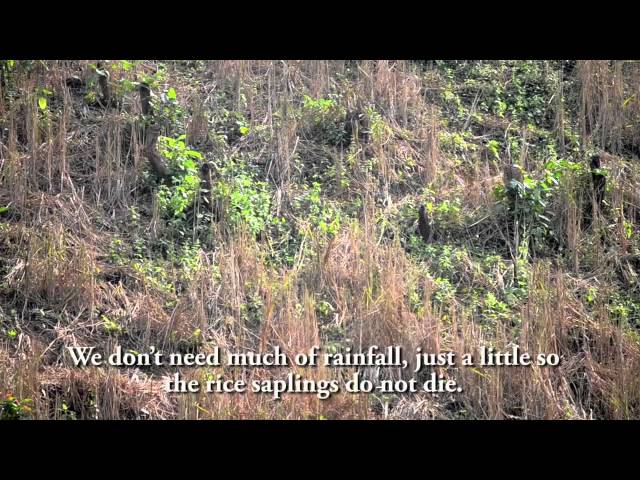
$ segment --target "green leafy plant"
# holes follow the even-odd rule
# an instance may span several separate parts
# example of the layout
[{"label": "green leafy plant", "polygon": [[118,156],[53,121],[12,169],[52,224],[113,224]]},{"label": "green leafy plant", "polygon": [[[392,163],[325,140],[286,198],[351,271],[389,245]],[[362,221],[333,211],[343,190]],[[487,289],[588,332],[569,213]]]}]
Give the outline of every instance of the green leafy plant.
[{"label": "green leafy plant", "polygon": [[62,419],[69,420],[77,420],[77,415],[75,411],[71,409],[67,403],[63,402],[61,407],[59,411]]},{"label": "green leafy plant", "polygon": [[101,315],[100,319],[103,323],[103,327],[105,332],[109,334],[114,334],[118,335],[124,332],[123,327],[117,322],[111,319],[105,315]]},{"label": "green leafy plant", "polygon": [[177,249],[173,244],[169,244],[169,249],[167,255],[167,259],[175,265],[180,266],[180,271],[187,280],[192,277],[194,273],[198,271],[201,265],[200,260],[200,252],[201,246],[198,240],[193,241],[187,238]]},{"label": "green leafy plant", "polygon": [[346,139],[345,122],[346,109],[338,103],[338,99],[334,97],[326,98],[313,98],[308,95],[304,95],[301,113],[302,119],[308,133],[315,138],[324,140],[328,143],[333,144],[338,144]]},{"label": "green leafy plant", "polygon": [[159,137],[157,146],[159,153],[167,159],[172,173],[171,180],[171,186],[163,185],[159,187],[157,194],[158,202],[161,210],[165,216],[176,229],[181,236],[187,232],[183,223],[186,219],[186,210],[194,201],[200,188],[199,164],[203,159],[202,154],[187,147],[185,142],[186,136],[182,135],[177,138]]},{"label": "green leafy plant", "polygon": [[530,235],[536,242],[543,242],[548,236],[553,234],[552,225],[553,212],[549,207],[550,201],[557,192],[562,179],[569,171],[580,172],[583,168],[579,163],[563,160],[551,160],[547,162],[540,178],[534,179],[525,173],[521,182],[513,178],[507,188],[500,186],[496,188],[496,193],[501,200],[505,199],[509,190],[515,197],[513,214],[520,222],[524,229],[525,237]]},{"label": "green leafy plant", "polygon": [[493,159],[499,161],[500,159],[500,144],[498,141],[494,140],[489,140],[487,143],[487,148],[488,150],[491,154]]},{"label": "green leafy plant", "polygon": [[321,197],[321,192],[322,188],[319,182],[313,182],[310,188],[307,188],[304,194],[296,199],[296,207],[302,211],[304,211],[310,225],[329,235],[334,235],[340,228],[342,217],[340,210]]},{"label": "green leafy plant", "polygon": [[32,402],[32,399],[19,399],[11,393],[7,393],[1,401],[0,399],[0,420],[17,420],[27,418],[31,415],[33,409],[29,406]]},{"label": "green leafy plant", "polygon": [[214,184],[213,189],[214,196],[218,198],[226,208],[226,215],[231,226],[237,227],[242,224],[246,225],[253,234],[258,234],[264,230],[270,218],[270,195],[267,183],[256,179],[254,174],[250,172],[245,164],[230,159],[220,170],[221,179]]},{"label": "green leafy plant", "polygon": [[365,115],[368,121],[372,142],[382,143],[386,141],[389,137],[393,135],[393,130],[380,113],[373,107],[371,105],[365,109]]},{"label": "green leafy plant", "polygon": [[484,298],[483,304],[483,308],[482,312],[484,317],[488,319],[495,320],[504,320],[508,318],[509,308],[507,304],[497,299],[494,293],[490,292],[487,292]]},{"label": "green leafy plant", "polygon": [[434,281],[435,284],[434,299],[438,302],[442,304],[447,304],[451,302],[455,299],[456,291],[456,287],[446,278],[441,277],[437,277]]}]

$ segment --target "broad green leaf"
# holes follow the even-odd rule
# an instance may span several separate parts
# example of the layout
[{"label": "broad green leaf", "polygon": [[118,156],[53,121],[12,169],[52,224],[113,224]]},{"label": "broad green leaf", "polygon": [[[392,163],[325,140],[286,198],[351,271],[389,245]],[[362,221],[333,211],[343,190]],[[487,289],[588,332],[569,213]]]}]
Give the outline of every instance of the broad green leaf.
[{"label": "broad green leaf", "polygon": [[167,98],[170,100],[176,100],[177,96],[176,92],[174,88],[170,88],[167,92]]},{"label": "broad green leaf", "polygon": [[39,107],[41,110],[45,110],[47,107],[47,101],[45,97],[39,97],[38,102]]}]

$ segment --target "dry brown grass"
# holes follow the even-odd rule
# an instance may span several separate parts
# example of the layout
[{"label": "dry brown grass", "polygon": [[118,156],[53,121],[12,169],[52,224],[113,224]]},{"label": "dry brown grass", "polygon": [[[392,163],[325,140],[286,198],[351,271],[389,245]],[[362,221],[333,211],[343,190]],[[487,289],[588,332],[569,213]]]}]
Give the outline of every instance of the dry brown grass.
[{"label": "dry brown grass", "polygon": [[[34,418],[64,418],[63,403],[79,418],[209,418],[452,418],[539,419],[638,418],[640,414],[640,349],[632,334],[610,320],[603,304],[587,310],[582,297],[590,278],[620,269],[630,285],[636,280],[624,221],[637,222],[639,172],[617,156],[606,157],[613,181],[609,207],[619,215],[608,251],[580,226],[583,201],[576,178],[567,180],[557,219],[572,261],[569,269],[540,258],[531,268],[528,300],[521,305],[519,326],[498,323],[488,330],[455,301],[445,307],[433,304],[434,279],[413,260],[397,238],[385,242],[375,222],[383,210],[420,198],[422,187],[431,186],[440,198],[461,197],[467,209],[487,217],[493,212],[491,190],[502,180],[496,165],[480,154],[472,170],[459,169],[440,150],[439,134],[443,128],[439,109],[425,101],[425,80],[410,61],[360,61],[352,79],[345,82],[346,105],[356,110],[375,104],[386,125],[383,135],[348,152],[306,144],[293,108],[301,93],[326,96],[338,75],[347,74],[347,61],[224,61],[207,62],[203,74],[209,82],[196,92],[184,85],[179,95],[191,109],[187,135],[195,143],[208,141],[207,112],[216,89],[230,88],[234,105],[248,112],[252,127],[265,124],[273,133],[268,144],[261,145],[268,180],[276,187],[278,211],[286,212],[298,172],[294,167],[295,155],[330,155],[355,180],[351,188],[364,198],[359,221],[344,225],[331,240],[312,232],[304,240],[314,255],[300,256],[292,267],[276,267],[268,260],[263,242],[244,231],[226,231],[223,221],[215,233],[216,247],[199,251],[199,268],[187,279],[177,269],[168,271],[172,291],[163,290],[130,265],[113,265],[108,259],[112,241],[127,230],[128,207],[147,205],[149,223],[134,233],[160,239],[165,229],[140,175],[145,169],[141,140],[122,112],[137,112],[136,102],[106,114],[83,111],[63,86],[68,74],[88,71],[88,62],[51,62],[48,70],[23,75],[17,83],[22,94],[16,102],[0,102],[0,113],[10,133],[0,147],[0,205],[11,205],[12,218],[0,226],[0,315],[18,330],[17,338],[0,341],[0,391],[34,399]],[[290,356],[322,343],[329,328],[338,328],[352,347],[401,345],[410,356],[417,346],[432,351],[476,352],[483,344],[505,349],[514,341],[531,354],[556,353],[563,357],[559,368],[449,368],[439,372],[458,381],[465,391],[455,396],[412,395],[398,398],[392,403],[365,395],[338,394],[323,402],[312,394],[290,394],[275,402],[267,395],[165,394],[161,384],[168,371],[70,368],[63,358],[64,346],[97,344],[109,352],[118,342],[141,352],[153,345],[169,349],[191,344],[197,329],[209,342],[199,346],[203,352],[215,345],[236,351],[263,351],[278,345]],[[609,146],[615,152],[636,135],[624,127],[637,111],[637,102],[621,110],[623,63],[585,61],[578,64],[582,140]],[[183,378],[203,379],[208,374],[244,379],[285,378],[290,369],[218,369],[182,369]],[[32,93],[45,84],[55,91],[63,109],[60,117],[44,118]],[[347,378],[353,371],[323,368],[291,369],[310,379]],[[473,286],[486,280],[477,276],[471,259],[460,258],[459,280]],[[362,170],[366,148],[379,161],[375,173]],[[119,337],[105,330],[103,316],[117,323],[128,333]],[[480,231],[492,241],[502,227],[482,223]],[[331,319],[319,318],[318,302],[330,299]],[[118,72],[113,80],[132,78],[146,65],[138,65],[132,72]],[[504,288],[503,272],[495,271],[492,288]],[[409,298],[418,290],[422,306],[417,311]],[[351,192],[337,188],[335,197],[347,201]],[[386,370],[381,377],[399,378],[403,372]],[[558,113],[555,127],[560,135],[565,119]],[[365,369],[365,375],[376,377],[376,369]],[[254,148],[250,137],[242,148]]]}]

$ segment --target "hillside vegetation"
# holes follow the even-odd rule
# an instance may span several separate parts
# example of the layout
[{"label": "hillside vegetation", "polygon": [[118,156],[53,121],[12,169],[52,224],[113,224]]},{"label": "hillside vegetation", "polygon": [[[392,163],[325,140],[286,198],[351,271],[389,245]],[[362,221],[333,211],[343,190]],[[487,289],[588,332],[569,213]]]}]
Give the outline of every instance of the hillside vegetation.
[{"label": "hillside vegetation", "polygon": [[[3,418],[107,419],[178,418],[640,419],[640,240],[640,64],[629,61],[47,61],[4,60],[0,62],[0,403]],[[514,343],[532,354],[553,352],[563,356],[559,367],[447,369],[442,373],[457,380],[464,392],[453,395],[335,395],[323,402],[314,395],[286,395],[276,402],[267,395],[166,394],[162,386],[167,372],[150,369],[74,368],[66,361],[65,346],[88,345],[142,352],[153,346],[170,351],[210,351],[215,345],[235,351],[262,351],[277,345],[290,356],[317,344],[330,351],[392,345],[436,351],[476,352],[482,344],[504,350]],[[287,370],[184,369],[186,379],[285,377]],[[346,372],[319,368],[296,371],[311,378],[331,378]],[[370,369],[365,376],[397,376],[399,372]]]}]

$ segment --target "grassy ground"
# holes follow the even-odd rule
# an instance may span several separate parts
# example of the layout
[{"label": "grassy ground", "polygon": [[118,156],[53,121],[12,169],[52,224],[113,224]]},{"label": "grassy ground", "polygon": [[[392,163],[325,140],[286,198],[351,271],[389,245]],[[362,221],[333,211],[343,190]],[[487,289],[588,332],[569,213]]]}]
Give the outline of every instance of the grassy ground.
[{"label": "grassy ground", "polygon": [[[640,201],[638,64],[620,61],[171,61],[4,61],[0,62],[0,384],[3,417],[72,419],[99,418],[368,418],[626,419],[640,417],[640,319],[638,222]],[[313,395],[287,395],[275,402],[267,395],[220,396],[207,394],[168,395],[163,387],[163,372],[150,369],[72,368],[64,357],[65,346],[84,345],[144,351],[152,345],[171,351],[210,351],[215,345],[239,351],[259,351],[278,345],[290,356],[317,343],[327,349],[390,345],[462,353],[488,346],[506,350],[513,342],[532,354],[557,353],[563,357],[559,367],[446,369],[442,373],[457,380],[464,392],[453,395],[336,395],[322,402]],[[186,379],[287,377],[288,370],[183,369]],[[302,369],[310,378],[335,378],[338,370]],[[417,230],[419,206],[423,205],[429,233],[424,239]],[[593,182],[604,182],[602,203]],[[517,164],[513,182],[503,171]],[[370,370],[368,377],[398,375]],[[600,166],[589,163],[597,153]]]}]

